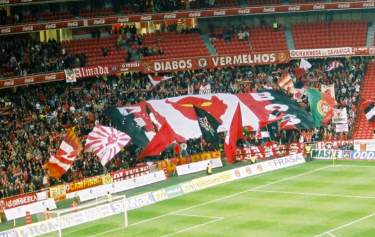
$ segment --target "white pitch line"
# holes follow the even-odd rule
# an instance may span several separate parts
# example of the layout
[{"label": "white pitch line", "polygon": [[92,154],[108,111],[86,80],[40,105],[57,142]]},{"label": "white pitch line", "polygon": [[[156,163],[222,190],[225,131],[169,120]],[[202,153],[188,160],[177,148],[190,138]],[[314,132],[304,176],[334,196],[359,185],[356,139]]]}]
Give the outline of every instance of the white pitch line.
[{"label": "white pitch line", "polygon": [[324,232],[320,234],[313,236],[316,237],[320,237],[338,230],[342,229],[351,225],[355,224],[364,220],[372,217],[375,216],[375,212],[373,213],[372,213],[363,217],[356,219],[348,223],[341,225],[337,227]]},{"label": "white pitch line", "polygon": [[335,235],[330,232],[327,233],[327,234],[332,237],[337,237]]},{"label": "white pitch line", "polygon": [[204,218],[213,219],[224,219],[224,217],[214,216],[199,215],[191,214],[175,213],[177,214],[172,214],[170,215],[177,216],[192,217]]},{"label": "white pitch line", "polygon": [[[228,199],[237,196],[265,187],[293,179],[298,178],[302,176],[314,173],[332,167],[331,165],[327,165],[313,170],[308,171],[292,176],[291,176],[284,178],[271,182],[261,185],[257,186],[253,188],[228,195],[208,201],[175,211],[170,212],[157,216],[140,221],[130,224],[129,227],[134,226],[152,221],[158,219],[174,214],[189,210],[216,202]],[[101,236],[105,234],[111,233],[125,228],[123,227],[119,227],[107,231],[101,232],[97,234],[90,236],[92,237],[96,237]],[[269,173],[265,173],[262,175],[273,174],[273,172],[272,172],[267,172]],[[73,231],[68,234],[73,233],[76,231]],[[295,166],[293,167],[297,167],[299,166]]]},{"label": "white pitch line", "polygon": [[356,167],[361,168],[359,167],[368,168],[375,168],[375,165],[350,165],[344,164],[340,164],[337,166],[346,167]]},{"label": "white pitch line", "polygon": [[337,194],[322,193],[306,192],[298,192],[286,191],[268,190],[258,190],[260,189],[252,191],[252,192],[269,193],[290,194],[293,195],[314,196],[329,197],[355,198],[362,199],[375,199],[375,196],[367,196],[355,195]]},{"label": "white pitch line", "polygon": [[180,230],[172,233],[161,236],[162,237],[167,237],[174,236],[174,235],[188,231],[199,228],[203,226],[208,225],[222,220],[225,218],[219,218],[221,219],[216,219],[203,223],[196,225],[186,228]]}]

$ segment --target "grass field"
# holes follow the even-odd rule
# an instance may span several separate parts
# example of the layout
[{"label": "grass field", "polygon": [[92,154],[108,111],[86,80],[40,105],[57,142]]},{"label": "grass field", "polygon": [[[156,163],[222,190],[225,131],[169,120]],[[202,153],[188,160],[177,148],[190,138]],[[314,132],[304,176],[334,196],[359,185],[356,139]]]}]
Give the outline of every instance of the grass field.
[{"label": "grass field", "polygon": [[[322,161],[315,161],[306,164],[228,183],[159,203],[129,212],[129,226],[126,230],[119,225],[124,219],[120,215],[68,229],[63,231],[63,236],[75,237],[88,236],[94,237],[125,236],[155,237],[159,236],[166,237],[172,236],[187,237],[197,236],[202,237],[227,237],[231,236],[280,237],[375,237],[375,163],[365,162],[341,161],[333,168],[330,162]],[[56,232],[47,236],[57,236]]]}]

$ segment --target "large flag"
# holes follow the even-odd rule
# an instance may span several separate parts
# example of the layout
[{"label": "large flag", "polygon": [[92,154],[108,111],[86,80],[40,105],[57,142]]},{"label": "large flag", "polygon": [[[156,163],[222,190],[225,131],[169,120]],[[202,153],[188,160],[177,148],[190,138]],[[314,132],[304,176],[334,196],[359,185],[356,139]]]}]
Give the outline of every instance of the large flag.
[{"label": "large flag", "polygon": [[232,119],[230,128],[229,129],[226,136],[224,145],[224,149],[227,159],[228,163],[232,163],[235,159],[236,147],[237,141],[243,137],[243,130],[241,110],[240,104],[238,104]]},{"label": "large flag", "polygon": [[[285,114],[279,123],[285,125],[282,129],[308,129],[314,127],[314,124],[311,115],[305,110],[300,107],[298,103],[290,99],[291,98],[281,91],[266,90],[261,92],[253,93],[232,94],[226,93],[218,93],[207,95],[189,95],[174,97],[158,100],[152,100],[116,109],[121,111],[122,115],[130,114],[142,131],[153,135],[147,136],[150,141],[155,135],[164,123],[168,123],[174,132],[185,140],[201,138],[202,134],[194,107],[195,106],[204,110],[214,117],[220,124],[216,132],[225,132],[230,130],[232,119],[238,105],[241,104],[241,111],[243,127],[247,128],[251,131],[258,131],[260,121],[268,121],[271,113],[276,109]],[[130,133],[115,127],[130,136],[134,140]],[[147,106],[142,105],[146,102]]]},{"label": "large flag", "polygon": [[326,70],[328,72],[336,69],[340,67],[343,67],[343,64],[339,61],[335,60],[331,62],[328,66]]},{"label": "large flag", "polygon": [[96,156],[97,155],[102,165],[105,166],[122,148],[128,144],[131,138],[126,134],[113,128],[104,126],[97,124],[91,133],[89,133],[87,137],[85,146],[85,150],[89,152],[93,152]]},{"label": "large flag", "polygon": [[366,118],[367,118],[367,120],[371,122],[375,120],[375,103],[369,103],[364,110]]},{"label": "large flag", "polygon": [[322,93],[319,91],[315,89],[308,89],[307,91],[308,99],[312,115],[314,121],[315,127],[320,127],[322,123],[323,124],[328,124],[331,119],[333,115],[334,106],[336,105],[336,102],[329,93]]},{"label": "large flag", "polygon": [[219,143],[219,139],[218,135],[217,130],[220,125],[220,123],[210,114],[204,110],[198,107],[194,106],[195,111],[197,115],[197,120],[202,133],[202,138],[203,136],[204,140],[212,144],[216,147],[218,147]]},{"label": "large flag", "polygon": [[82,151],[82,146],[79,139],[76,135],[73,128],[68,128],[66,135],[61,144],[56,154],[52,154],[49,160],[45,166],[45,168],[49,170],[49,175],[55,178],[60,179],[63,174],[68,171],[73,164],[76,158]]},{"label": "large flag", "polygon": [[160,82],[171,79],[174,77],[172,76],[158,76],[152,77],[149,73],[148,77],[152,85],[155,86],[159,84]]},{"label": "large flag", "polygon": [[158,132],[144,149],[140,155],[139,155],[141,158],[149,156],[158,156],[162,152],[170,145],[175,141],[180,142],[184,142],[184,140],[175,133],[168,123],[164,123]]},{"label": "large flag", "polygon": [[368,99],[364,101],[360,104],[360,110],[363,111],[364,114],[369,123],[372,127],[373,128],[375,128],[375,97]]},{"label": "large flag", "polygon": [[288,72],[284,73],[283,73],[281,77],[278,81],[277,83],[280,87],[281,88],[288,92],[293,93],[294,91],[294,84],[293,80],[291,76]]},{"label": "large flag", "polygon": [[129,136],[131,137],[132,143],[140,147],[144,147],[149,143],[149,139],[147,138],[145,128],[141,126],[137,123],[136,119],[133,113],[123,114],[122,114],[118,108],[110,108],[105,111],[105,114],[112,122],[113,127],[125,133]]}]

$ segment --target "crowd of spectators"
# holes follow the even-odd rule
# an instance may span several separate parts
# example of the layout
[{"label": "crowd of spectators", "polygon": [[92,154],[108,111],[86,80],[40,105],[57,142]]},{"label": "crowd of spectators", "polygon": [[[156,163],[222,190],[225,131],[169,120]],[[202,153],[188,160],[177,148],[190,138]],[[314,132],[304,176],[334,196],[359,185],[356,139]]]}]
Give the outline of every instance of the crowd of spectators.
[{"label": "crowd of spectators", "polygon": [[70,54],[60,43],[55,40],[49,40],[46,42],[41,42],[28,37],[14,37],[10,38],[6,38],[0,39],[0,78],[2,73],[10,75],[23,76],[34,73],[39,73],[55,71],[60,71],[67,68],[78,67],[84,66],[86,62],[86,58],[84,54]]},{"label": "crowd of spectators", "polygon": [[[258,91],[265,88],[280,90],[276,82],[285,71],[289,71],[295,81],[306,86],[335,83],[336,89],[336,96],[339,106],[344,106],[350,111],[349,116],[350,124],[355,120],[356,110],[358,103],[358,94],[366,63],[366,58],[353,58],[351,59],[339,59],[344,66],[328,73],[325,67],[329,64],[329,60],[311,60],[313,67],[308,72],[297,79],[294,75],[294,69],[298,66],[298,62],[292,62],[288,64],[251,67],[238,67],[207,70],[177,72],[173,74],[174,78],[163,82],[154,88],[146,75],[139,73],[130,73],[117,77],[93,78],[86,80],[81,80],[73,84],[58,82],[10,90],[1,91],[0,108],[0,132],[1,136],[0,155],[0,197],[8,196],[35,190],[56,183],[56,180],[49,179],[43,166],[59,145],[65,130],[66,126],[76,126],[78,135],[84,140],[84,136],[88,134],[97,122],[106,125],[110,125],[109,121],[104,117],[103,112],[109,106],[124,106],[150,99],[158,99],[187,94],[198,94],[202,85],[210,84],[210,93],[233,93]],[[72,168],[62,178],[63,183],[89,176],[97,175],[104,172],[135,165],[136,161],[136,154],[140,150],[135,146],[130,144],[105,167],[102,167],[97,158],[90,153],[83,153],[77,160]],[[280,141],[284,143],[299,141],[309,142],[325,139],[335,139],[342,138],[335,131],[333,126],[329,125],[318,129],[303,131],[292,131],[288,134],[284,131],[280,133]],[[196,153],[213,149],[210,144],[202,144],[200,140],[188,141],[188,154]],[[306,97],[301,100],[301,105],[308,110]],[[173,156],[173,152],[168,151],[161,157],[168,157]],[[253,139],[255,134],[249,134]]]}]

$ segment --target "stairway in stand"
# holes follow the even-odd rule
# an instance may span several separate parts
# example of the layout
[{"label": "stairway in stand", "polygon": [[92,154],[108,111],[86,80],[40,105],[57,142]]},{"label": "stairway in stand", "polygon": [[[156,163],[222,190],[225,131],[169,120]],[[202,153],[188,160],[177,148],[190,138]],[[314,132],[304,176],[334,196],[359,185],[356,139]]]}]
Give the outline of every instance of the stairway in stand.
[{"label": "stairway in stand", "polygon": [[[367,67],[367,70],[361,88],[361,92],[360,99],[361,103],[366,100],[371,98],[375,96],[375,62],[370,62]],[[372,139],[373,137],[373,130],[371,126],[369,124],[363,112],[364,111],[359,110],[357,111],[358,115],[354,129],[354,134],[353,138],[356,139]]]}]

